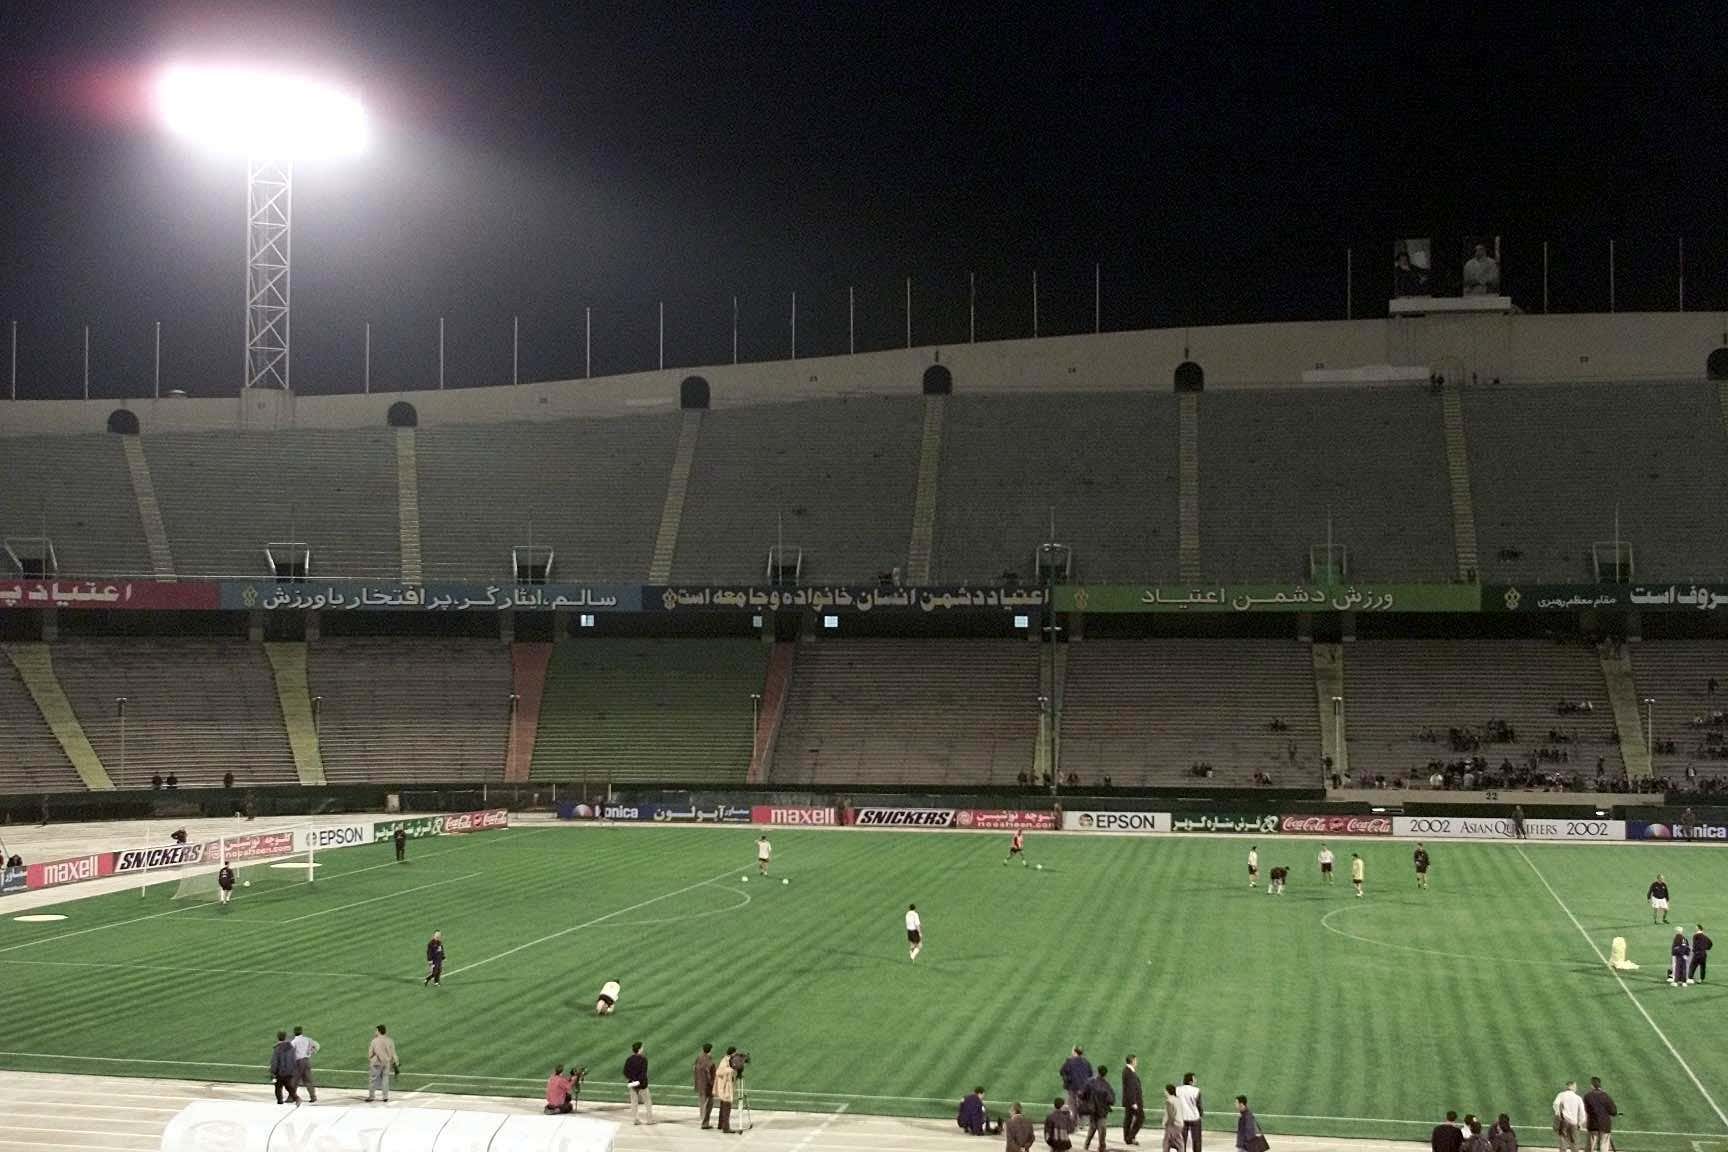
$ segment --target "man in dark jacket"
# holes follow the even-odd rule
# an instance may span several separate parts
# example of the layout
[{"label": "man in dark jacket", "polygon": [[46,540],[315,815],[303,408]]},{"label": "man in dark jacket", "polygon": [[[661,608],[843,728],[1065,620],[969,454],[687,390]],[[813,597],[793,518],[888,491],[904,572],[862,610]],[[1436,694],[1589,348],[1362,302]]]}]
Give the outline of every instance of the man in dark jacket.
[{"label": "man in dark jacket", "polygon": [[1436,1126],[1432,1131],[1430,1144],[1432,1152],[1459,1152],[1463,1142],[1463,1133],[1457,1122],[1457,1112],[1448,1110],[1444,1123]]},{"label": "man in dark jacket", "polygon": [[1092,1065],[1084,1058],[1083,1049],[1079,1046],[1075,1046],[1070,1057],[1063,1064],[1060,1070],[1061,1080],[1067,1099],[1069,1111],[1076,1119],[1084,1113],[1079,1096],[1093,1075]]},{"label": "man in dark jacket", "polygon": [[715,1064],[711,1055],[712,1043],[704,1043],[693,1067],[694,1087],[700,1111],[700,1124],[703,1129],[708,1129],[711,1125],[710,1120],[713,1104],[713,1090],[715,1075]]},{"label": "man in dark jacket", "polygon": [[1030,1120],[1023,1115],[1021,1103],[1016,1102],[1012,1106],[1010,1115],[1004,1127],[1005,1141],[1004,1152],[1030,1152],[1036,1139]]},{"label": "man in dark jacket", "polygon": [[991,1124],[984,1098],[984,1090],[982,1086],[977,1086],[972,1093],[963,1098],[958,1110],[956,1120],[957,1126],[970,1135],[988,1135],[1000,1132],[1000,1124]]},{"label": "man in dark jacket", "polygon": [[1124,1109],[1123,1130],[1124,1144],[1137,1145],[1137,1136],[1144,1122],[1144,1106],[1142,1086],[1137,1070],[1137,1057],[1130,1054],[1121,1074],[1121,1103]]},{"label": "man in dark jacket", "polygon": [[1583,1097],[1586,1116],[1586,1147],[1589,1152],[1608,1152],[1612,1145],[1612,1122],[1618,1111],[1614,1100],[1602,1089],[1599,1077],[1591,1077],[1590,1090]]},{"label": "man in dark jacket", "polygon": [[1692,947],[1688,983],[1702,982],[1705,978],[1707,955],[1714,944],[1705,932],[1704,927],[1700,922],[1692,938]]},{"label": "man in dark jacket", "polygon": [[295,1077],[295,1059],[293,1049],[285,1031],[278,1031],[277,1040],[272,1052],[269,1071],[273,1082],[276,1103],[300,1104]]},{"label": "man in dark jacket", "polygon": [[648,1122],[652,1125],[655,1121],[649,1082],[649,1066],[647,1057],[642,1053],[643,1043],[637,1042],[632,1045],[631,1054],[624,1063],[623,1073],[627,1086],[633,1124],[639,1125],[641,1120],[638,1114],[639,1107],[645,1108]]},{"label": "man in dark jacket", "polygon": [[1116,1096],[1107,1079],[1107,1068],[1101,1065],[1085,1086],[1084,1095],[1089,1125],[1088,1131],[1083,1147],[1089,1149],[1094,1135],[1098,1138],[1098,1152],[1106,1152],[1108,1117],[1116,1102]]},{"label": "man in dark jacket", "polygon": [[1076,1126],[1075,1117],[1064,1098],[1058,1097],[1053,1102],[1052,1112],[1048,1113],[1043,1123],[1044,1140],[1052,1152],[1068,1152],[1071,1148],[1071,1136]]}]

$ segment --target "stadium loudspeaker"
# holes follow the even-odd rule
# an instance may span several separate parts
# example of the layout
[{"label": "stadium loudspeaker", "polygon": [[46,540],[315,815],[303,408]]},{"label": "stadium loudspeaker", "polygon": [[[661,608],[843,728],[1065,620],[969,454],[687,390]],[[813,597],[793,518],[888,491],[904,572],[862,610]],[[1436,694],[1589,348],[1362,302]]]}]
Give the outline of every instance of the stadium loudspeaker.
[{"label": "stadium loudspeaker", "polygon": [[952,372],[945,365],[935,364],[925,370],[922,377],[922,390],[924,395],[951,395],[953,388]]},{"label": "stadium loudspeaker", "polygon": [[680,408],[684,410],[705,410],[710,407],[711,391],[709,383],[704,377],[693,375],[684,379],[680,385]]},{"label": "stadium loudspeaker", "polygon": [[412,428],[417,427],[418,420],[417,411],[413,404],[405,401],[397,401],[391,405],[387,411],[386,417],[387,425],[394,428]]},{"label": "stadium loudspeaker", "polygon": [[1204,371],[1198,363],[1190,360],[1179,363],[1174,372],[1174,390],[1178,393],[1199,393],[1204,391]]},{"label": "stadium loudspeaker", "polygon": [[138,435],[140,431],[140,425],[137,415],[132,411],[125,409],[117,409],[111,413],[107,420],[107,429],[110,434],[121,435]]},{"label": "stadium loudspeaker", "polygon": [[1707,378],[1715,381],[1728,380],[1728,347],[1719,347],[1711,352],[1707,359]]}]

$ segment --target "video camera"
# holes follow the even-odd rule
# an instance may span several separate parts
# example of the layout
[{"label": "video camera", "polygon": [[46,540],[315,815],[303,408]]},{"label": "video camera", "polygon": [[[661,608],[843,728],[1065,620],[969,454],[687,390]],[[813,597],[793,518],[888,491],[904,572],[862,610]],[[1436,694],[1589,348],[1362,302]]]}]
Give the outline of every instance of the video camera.
[{"label": "video camera", "polygon": [[745,1067],[751,1062],[751,1054],[746,1051],[740,1050],[733,1053],[727,1058],[737,1078],[741,1080],[744,1075]]}]

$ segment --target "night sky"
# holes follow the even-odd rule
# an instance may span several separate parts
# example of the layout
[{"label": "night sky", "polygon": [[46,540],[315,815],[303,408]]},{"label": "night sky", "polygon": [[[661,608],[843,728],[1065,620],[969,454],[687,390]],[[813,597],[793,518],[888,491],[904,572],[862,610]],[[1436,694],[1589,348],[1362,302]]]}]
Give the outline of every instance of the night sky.
[{"label": "night sky", "polygon": [[81,387],[81,325],[92,324],[92,394],[149,394],[153,322],[164,324],[163,386],[205,396],[238,390],[243,330],[244,170],[163,138],[144,116],[143,87],[155,62],[216,56],[295,65],[357,84],[374,116],[375,147],[359,161],[297,168],[294,211],[294,385],[303,393],[359,390],[364,321],[373,323],[373,389],[435,387],[437,317],[448,317],[446,386],[509,383],[511,316],[521,316],[523,379],[581,376],[583,307],[593,307],[595,375],[655,367],[657,301],[666,301],[668,367],[730,360],[732,295],[740,297],[741,359],[787,355],[789,294],[798,292],[800,357],[846,351],[846,286],[856,285],[859,350],[900,345],[904,277],[913,276],[915,343],[967,339],[967,272],[977,273],[979,339],[1031,335],[1031,272],[1038,269],[1042,334],[1091,330],[1094,262],[1102,268],[1104,328],[1343,317],[1346,249],[1354,249],[1356,315],[1384,314],[1393,237],[1434,236],[1441,259],[1469,234],[1502,235],[1506,288],[1527,311],[1541,308],[1541,243],[1549,241],[1553,310],[1606,310],[1608,238],[1615,237],[1619,308],[1674,308],[1679,237],[1685,236],[1687,308],[1728,308],[1728,18],[1722,5],[1309,5],[1254,3],[1108,5],[788,4],[129,4],[125,2],[0,4],[0,322],[18,319],[20,397],[76,395]]}]

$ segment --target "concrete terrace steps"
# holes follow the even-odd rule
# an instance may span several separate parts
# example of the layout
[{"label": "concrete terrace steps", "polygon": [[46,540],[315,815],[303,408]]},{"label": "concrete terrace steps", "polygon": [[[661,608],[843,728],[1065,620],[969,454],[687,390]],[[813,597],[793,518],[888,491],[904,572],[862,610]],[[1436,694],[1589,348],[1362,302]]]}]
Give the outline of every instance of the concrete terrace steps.
[{"label": "concrete terrace steps", "polygon": [[401,554],[401,578],[405,583],[420,584],[423,578],[419,502],[416,429],[410,427],[396,429],[395,438],[399,546]]},{"label": "concrete terrace steps", "polygon": [[1646,738],[1644,719],[1634,678],[1630,653],[1625,645],[1604,645],[1598,647],[1598,655],[1619,741],[1619,750],[1628,778],[1648,778],[1652,773],[1652,756]]},{"label": "concrete terrace steps", "polygon": [[1451,494],[1454,545],[1457,562],[1457,579],[1467,582],[1477,582],[1479,570],[1477,532],[1471,489],[1471,477],[1462,398],[1457,380],[1449,379],[1442,389],[1443,420],[1447,457],[1447,471]]},{"label": "concrete terrace steps", "polygon": [[173,559],[153,480],[141,440],[138,436],[128,435],[120,437],[139,516],[150,558],[152,575],[159,580],[171,580],[175,578]]},{"label": "concrete terrace steps", "polygon": [[1186,393],[1179,398],[1178,464],[1179,560],[1179,574],[1184,583],[1202,580],[1200,524],[1199,398],[1196,394]]},{"label": "concrete terrace steps", "polygon": [[925,395],[924,400],[924,418],[919,451],[917,484],[905,580],[908,585],[921,586],[929,583],[935,530],[944,423],[947,397],[942,395]]},{"label": "concrete terrace steps", "polygon": [[677,442],[647,577],[648,584],[662,585],[670,582],[671,572],[701,430],[703,411],[699,409],[687,409],[682,414]]},{"label": "concrete terrace steps", "polygon": [[[46,645],[4,645],[7,660],[0,661],[0,788],[7,792],[71,791],[90,786],[91,772],[80,773],[70,755],[69,746],[76,743],[85,766],[99,771],[101,766],[57,685],[47,686],[52,670]],[[58,703],[48,699],[46,709],[41,698],[45,695],[58,695]]]}]

